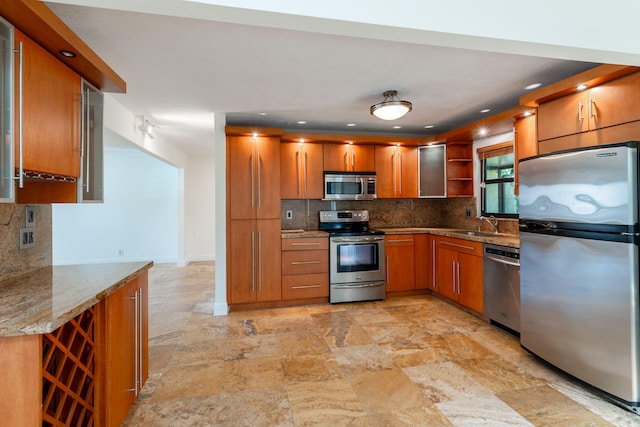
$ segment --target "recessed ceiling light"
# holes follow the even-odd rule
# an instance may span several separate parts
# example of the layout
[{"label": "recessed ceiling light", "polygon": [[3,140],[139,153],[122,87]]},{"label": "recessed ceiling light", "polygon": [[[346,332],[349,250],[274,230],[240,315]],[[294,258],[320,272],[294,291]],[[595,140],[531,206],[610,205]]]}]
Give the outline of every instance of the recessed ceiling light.
[{"label": "recessed ceiling light", "polygon": [[533,83],[535,84],[531,84],[525,87],[525,90],[531,90],[537,88],[541,86],[541,83]]},{"label": "recessed ceiling light", "polygon": [[401,126],[397,125],[392,127],[395,129],[400,129],[403,127]]},{"label": "recessed ceiling light", "polygon": [[575,88],[579,91],[583,90],[587,88],[587,85],[583,84],[581,84],[579,85]]},{"label": "recessed ceiling light", "polygon": [[526,111],[523,115],[525,116],[523,117],[528,117],[532,115],[532,112],[530,111]]},{"label": "recessed ceiling light", "polygon": [[424,126],[425,129],[429,129],[434,128],[435,125],[428,125]]},{"label": "recessed ceiling light", "polygon": [[345,126],[352,127],[356,126],[356,124],[354,123],[349,123]]},{"label": "recessed ceiling light", "polygon": [[479,112],[481,113],[486,113],[492,111],[489,109],[484,109]]},{"label": "recessed ceiling light", "polygon": [[307,124],[307,122],[305,121],[297,121],[298,124]]},{"label": "recessed ceiling light", "polygon": [[76,57],[76,53],[68,50],[60,50],[59,53],[63,56],[69,58],[74,58]]},{"label": "recessed ceiling light", "polygon": [[479,134],[482,136],[486,136],[487,134],[487,129],[483,128],[482,127],[479,131]]},{"label": "recessed ceiling light", "polygon": [[266,116],[267,114],[268,113],[261,112],[257,114],[261,116]]}]

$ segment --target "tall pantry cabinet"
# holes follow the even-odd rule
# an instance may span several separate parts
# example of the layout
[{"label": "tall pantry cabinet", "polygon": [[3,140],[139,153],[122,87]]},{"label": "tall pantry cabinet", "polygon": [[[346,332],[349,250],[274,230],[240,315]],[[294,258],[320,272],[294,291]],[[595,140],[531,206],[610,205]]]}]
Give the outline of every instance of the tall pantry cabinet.
[{"label": "tall pantry cabinet", "polygon": [[281,258],[280,179],[280,135],[257,136],[227,135],[227,163],[228,209],[229,215],[228,290],[230,304],[241,304],[281,300]]}]

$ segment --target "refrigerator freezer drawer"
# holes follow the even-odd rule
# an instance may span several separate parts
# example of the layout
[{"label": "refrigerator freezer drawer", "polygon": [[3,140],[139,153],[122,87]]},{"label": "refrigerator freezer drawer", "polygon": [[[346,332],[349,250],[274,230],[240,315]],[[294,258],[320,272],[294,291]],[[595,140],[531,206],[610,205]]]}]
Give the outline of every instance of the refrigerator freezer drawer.
[{"label": "refrigerator freezer drawer", "polygon": [[640,402],[639,378],[638,307],[638,247],[634,244],[554,236],[524,232],[521,236],[521,343],[525,348],[568,373],[602,390],[627,402]]}]

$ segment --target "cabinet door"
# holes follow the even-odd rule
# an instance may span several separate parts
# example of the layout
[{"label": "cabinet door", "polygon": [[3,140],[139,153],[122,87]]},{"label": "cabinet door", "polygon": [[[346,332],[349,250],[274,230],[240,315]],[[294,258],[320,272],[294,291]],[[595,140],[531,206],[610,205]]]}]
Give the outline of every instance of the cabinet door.
[{"label": "cabinet door", "polygon": [[633,121],[640,120],[640,97],[637,96],[640,91],[640,73],[636,73],[631,75],[614,80],[593,88],[589,90],[590,104],[588,109],[589,121],[589,130],[593,130],[610,126],[617,125]]},{"label": "cabinet door", "polygon": [[558,137],[588,131],[589,99],[588,91],[582,91],[542,104],[538,108],[537,115],[538,137],[539,141]]},{"label": "cabinet door", "polygon": [[256,298],[256,261],[255,254],[257,238],[256,233],[256,220],[230,220],[230,232],[229,239],[230,243],[229,264],[229,301],[233,304],[255,302]]},{"label": "cabinet door", "polygon": [[441,198],[446,197],[446,145],[435,145],[433,146],[420,147],[418,150],[419,186],[419,192],[418,197],[431,198]]},{"label": "cabinet door", "polygon": [[352,170],[351,166],[351,159],[349,145],[347,144],[324,143],[323,146],[323,158],[324,170],[329,171],[345,171]]},{"label": "cabinet door", "polygon": [[257,276],[255,280],[257,293],[256,298],[259,301],[276,301],[281,299],[281,225],[280,219],[275,220],[256,220],[256,251],[255,255]]},{"label": "cabinet door", "polygon": [[378,198],[395,198],[397,193],[397,178],[395,162],[396,156],[396,146],[376,146],[374,151],[376,178],[376,194]]},{"label": "cabinet door", "polygon": [[460,290],[459,299],[460,304],[481,314],[483,310],[483,261],[482,257],[462,253],[458,253]]},{"label": "cabinet door", "polygon": [[429,289],[431,281],[430,278],[432,269],[431,266],[431,250],[429,242],[429,234],[416,234],[414,237],[414,245],[415,281],[415,289]]},{"label": "cabinet door", "polygon": [[518,194],[519,176],[518,171],[520,159],[536,155],[538,154],[538,148],[536,128],[536,115],[530,116],[516,120],[514,126],[515,146],[515,159],[514,164],[515,188],[516,194]]},{"label": "cabinet door", "polygon": [[228,136],[227,140],[228,162],[228,179],[230,184],[229,198],[231,219],[280,218],[280,144],[277,138],[262,137]]},{"label": "cabinet door", "polygon": [[[22,41],[23,57],[23,69],[22,103],[23,123],[22,129],[23,147],[23,168],[28,170],[76,177],[80,177],[80,134],[81,80],[80,76],[19,31],[14,29],[14,34],[16,49]],[[20,92],[19,79],[15,78],[16,94]],[[15,149],[16,168],[19,161],[19,150]],[[16,77],[20,73],[18,61],[16,61]],[[16,112],[20,109],[18,97],[16,95]],[[18,129],[18,114],[15,114],[16,125],[14,129]]]},{"label": "cabinet door", "polygon": [[349,146],[351,147],[352,163],[352,169],[349,170],[360,172],[370,172],[375,170],[375,165],[374,158],[375,160],[374,148],[373,146],[363,145],[354,145]]},{"label": "cabinet door", "polygon": [[106,315],[107,323],[106,334],[107,356],[106,360],[107,376],[106,380],[108,384],[106,393],[107,425],[112,426],[120,425],[135,400],[135,347],[135,293],[137,280],[133,280],[106,298]]},{"label": "cabinet door", "polygon": [[442,295],[453,300],[458,301],[457,276],[458,263],[457,262],[457,252],[438,245],[437,252],[437,280],[438,292]]},{"label": "cabinet door", "polygon": [[280,147],[281,163],[281,199],[322,199],[324,194],[323,189],[323,149],[322,144],[282,143]]},{"label": "cabinet door", "polygon": [[414,244],[414,235],[392,235],[390,236],[385,236],[385,248],[387,275],[387,280],[386,289],[388,292],[409,290],[415,289]]},{"label": "cabinet door", "polygon": [[417,149],[412,147],[398,147],[400,156],[398,158],[399,164],[398,168],[399,172],[398,183],[399,192],[398,197],[405,198],[418,198],[418,176],[417,153]]}]

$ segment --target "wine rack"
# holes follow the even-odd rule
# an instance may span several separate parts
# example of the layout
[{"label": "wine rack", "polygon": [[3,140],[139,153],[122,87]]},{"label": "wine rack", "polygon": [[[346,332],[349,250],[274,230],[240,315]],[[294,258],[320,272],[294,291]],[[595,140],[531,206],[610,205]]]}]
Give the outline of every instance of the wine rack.
[{"label": "wine rack", "polygon": [[94,308],[91,307],[53,332],[42,336],[42,342],[42,426],[94,426],[94,356],[95,352],[94,333]]}]

